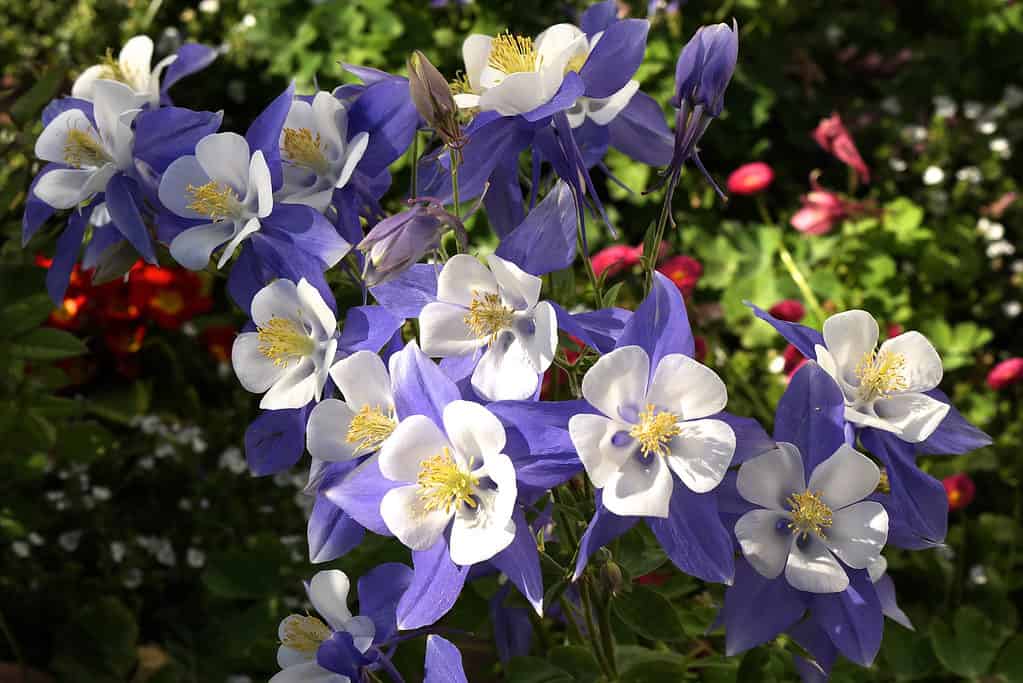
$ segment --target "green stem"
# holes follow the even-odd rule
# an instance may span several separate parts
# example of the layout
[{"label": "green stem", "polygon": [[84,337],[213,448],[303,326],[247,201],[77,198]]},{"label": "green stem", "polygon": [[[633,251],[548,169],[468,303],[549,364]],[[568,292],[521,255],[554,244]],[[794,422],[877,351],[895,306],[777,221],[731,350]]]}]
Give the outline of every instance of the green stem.
[{"label": "green stem", "polygon": [[587,630],[587,640],[607,680],[612,681],[618,680],[613,661],[613,651],[605,653],[605,639],[602,629],[597,626],[593,616],[593,601],[587,577],[583,577],[579,583],[581,603]]},{"label": "green stem", "polygon": [[[779,235],[779,256],[789,273],[791,278],[816,317],[819,323],[823,323],[825,316],[818,299],[811,289],[807,280],[784,244],[784,235]],[[775,226],[773,218],[767,208],[761,195],[757,195],[756,204],[762,220],[766,226]]]},{"label": "green stem", "polygon": [[649,293],[653,282],[653,274],[656,268],[660,247],[671,212],[671,205],[678,180],[678,177],[671,177],[666,188],[661,210],[655,230],[655,238],[652,242],[644,240],[644,245],[652,247],[649,253],[644,252],[643,257],[645,276],[645,291]]},{"label": "green stem", "polygon": [[459,162],[458,153],[454,148],[449,148],[450,168],[450,174],[452,187],[453,213],[456,217],[460,218],[460,204],[458,180],[458,168]]},{"label": "green stem", "polygon": [[613,677],[611,680],[618,680],[618,673],[616,659],[616,647],[610,621],[611,601],[611,597],[609,594],[604,601],[598,613],[599,621],[599,627],[601,638],[607,659],[612,671]]},{"label": "green stem", "polygon": [[410,196],[413,200],[418,197],[418,172],[419,150],[419,134],[417,130],[413,137],[410,153],[411,157],[411,181]]},{"label": "green stem", "polygon": [[0,628],[12,652],[19,663],[19,667],[22,669],[23,676],[26,675],[25,670],[26,665],[21,650],[13,633],[10,629],[2,612],[0,612]]},{"label": "green stem", "polygon": [[584,248],[583,233],[584,227],[577,217],[577,248],[580,254],[589,281],[593,290],[595,305],[595,309],[601,309],[603,302],[602,293],[599,285],[599,281],[593,268],[591,259]]}]

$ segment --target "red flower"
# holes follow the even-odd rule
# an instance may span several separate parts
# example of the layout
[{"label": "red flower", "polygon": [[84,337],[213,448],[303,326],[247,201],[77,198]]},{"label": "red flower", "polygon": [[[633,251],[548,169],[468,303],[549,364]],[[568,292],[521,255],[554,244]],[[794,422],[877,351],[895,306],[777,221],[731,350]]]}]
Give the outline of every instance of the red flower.
[{"label": "red flower", "polygon": [[783,368],[783,372],[790,378],[808,361],[795,346],[788,344],[783,353],[783,357],[785,362]]},{"label": "red flower", "polygon": [[62,305],[51,312],[48,321],[49,326],[70,331],[79,329],[82,325],[83,321],[83,316],[88,300],[87,296],[81,295],[75,296],[67,296],[62,303]]},{"label": "red flower", "polygon": [[665,261],[656,269],[675,283],[684,296],[690,296],[694,290],[702,274],[702,266],[699,261],[689,256],[679,255]]},{"label": "red flower", "polygon": [[230,362],[232,346],[239,330],[231,326],[221,325],[209,326],[202,330],[200,338],[209,353],[220,363],[225,363]]},{"label": "red flower", "polygon": [[166,329],[178,329],[183,323],[197,315],[209,310],[212,306],[212,301],[204,292],[204,282],[198,274],[184,269],[174,268],[163,268],[147,265],[132,274],[130,281],[132,291],[131,298],[147,317],[151,318],[157,325]]},{"label": "red flower", "polygon": [[904,327],[900,324],[896,322],[889,322],[886,327],[886,332],[887,338],[892,338],[901,335],[905,331]]},{"label": "red flower", "polygon": [[671,578],[672,574],[671,570],[656,570],[654,571],[636,578],[636,582],[642,585],[656,586],[658,587],[662,586]]},{"label": "red flower", "polygon": [[761,162],[752,162],[741,166],[730,174],[727,180],[727,188],[730,193],[742,195],[750,195],[758,193],[764,190],[773,182],[774,176],[773,170],[768,164]]},{"label": "red flower", "polygon": [[787,299],[777,303],[770,308],[768,312],[774,317],[778,319],[790,322],[799,322],[805,317],[805,308],[801,302],[791,299]]},{"label": "red flower", "polygon": [[974,500],[976,489],[974,482],[966,473],[959,473],[954,475],[944,478],[942,482],[945,489],[950,510],[956,510],[963,509]]},{"label": "red flower", "polygon": [[694,336],[694,359],[702,363],[706,358],[708,347],[705,339],[701,336]]},{"label": "red flower", "polygon": [[1000,390],[1008,386],[1016,383],[1023,379],[1023,357],[1013,357],[998,363],[989,373],[987,377],[987,383],[993,390]]},{"label": "red flower", "polygon": [[816,189],[802,197],[803,206],[790,218],[790,224],[797,230],[806,234],[817,235],[825,234],[831,231],[836,223],[846,216],[846,208],[842,200],[837,194],[823,190]]},{"label": "red flower", "polygon": [[140,350],[146,334],[146,327],[141,324],[120,324],[109,326],[104,333],[104,339],[109,350],[116,355],[131,355],[136,353]]},{"label": "red flower", "polygon": [[851,136],[837,113],[833,113],[829,118],[822,119],[812,134],[816,142],[828,152],[853,169],[859,175],[862,182],[868,183],[870,179],[869,170],[861,157]]},{"label": "red flower", "polygon": [[612,245],[598,252],[591,257],[591,262],[594,272],[598,276],[606,273],[606,277],[611,277],[638,264],[642,255],[642,248],[623,245]]}]

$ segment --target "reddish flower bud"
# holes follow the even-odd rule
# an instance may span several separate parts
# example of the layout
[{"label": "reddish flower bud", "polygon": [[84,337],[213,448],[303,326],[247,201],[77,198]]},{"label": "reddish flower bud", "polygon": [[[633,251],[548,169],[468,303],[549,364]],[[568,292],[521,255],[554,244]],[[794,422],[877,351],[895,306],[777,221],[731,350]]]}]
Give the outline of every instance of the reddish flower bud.
[{"label": "reddish flower bud", "polygon": [[699,261],[689,256],[679,255],[667,260],[657,267],[657,271],[671,279],[685,296],[690,296],[694,290],[702,274],[702,266]]},{"label": "reddish flower bud", "polygon": [[867,183],[870,179],[869,171],[856,147],[851,136],[837,113],[833,113],[831,116],[822,120],[812,134],[816,142],[828,152],[853,169],[859,175],[862,182]]},{"label": "reddish flower bud", "polygon": [[805,317],[805,308],[801,302],[792,299],[788,299],[779,302],[772,306],[768,312],[774,317],[778,319],[790,322],[799,322]]},{"label": "reddish flower bud", "polygon": [[773,182],[774,176],[773,170],[768,164],[761,162],[752,162],[741,166],[730,174],[727,181],[727,188],[732,194],[749,195],[758,193],[764,190]]},{"label": "reddish flower bud", "polygon": [[942,482],[945,489],[950,510],[957,510],[962,509],[969,505],[974,499],[976,491],[976,486],[970,477],[965,473],[959,473],[954,475],[944,478]]},{"label": "reddish flower bud", "polygon": [[606,274],[606,277],[611,277],[638,264],[642,254],[642,248],[623,245],[612,245],[598,252],[591,257],[591,265],[596,275]]},{"label": "reddish flower bud", "polygon": [[808,361],[795,346],[789,344],[783,352],[783,356],[785,363],[783,367],[783,371],[789,378]]},{"label": "reddish flower bud", "polygon": [[993,390],[1000,390],[1010,385],[1020,382],[1023,378],[1023,357],[1013,357],[997,364],[989,373],[987,377],[987,383]]}]

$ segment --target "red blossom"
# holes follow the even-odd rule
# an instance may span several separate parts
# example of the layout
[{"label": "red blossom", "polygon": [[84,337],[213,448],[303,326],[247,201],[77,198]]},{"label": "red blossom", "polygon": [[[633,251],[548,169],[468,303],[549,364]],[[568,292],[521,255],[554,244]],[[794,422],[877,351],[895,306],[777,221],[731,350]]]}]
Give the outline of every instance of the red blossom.
[{"label": "red blossom", "polygon": [[838,113],[833,113],[830,117],[822,119],[812,134],[815,141],[825,150],[856,171],[862,182],[868,183],[870,179],[870,173],[857,148],[851,136],[842,121]]},{"label": "red blossom", "polygon": [[200,334],[200,339],[208,351],[218,362],[225,363],[230,361],[232,347],[238,331],[235,327],[224,325],[215,325],[204,328]]},{"label": "red blossom", "polygon": [[769,311],[770,315],[778,319],[790,322],[799,322],[805,317],[805,308],[800,301],[792,299],[787,299],[777,303],[770,307]]},{"label": "red blossom", "polygon": [[706,340],[701,336],[695,336],[694,341],[694,359],[701,363],[706,359],[708,348]]},{"label": "red blossom", "polygon": [[773,182],[774,176],[773,169],[767,164],[763,162],[753,162],[742,165],[730,174],[727,180],[727,188],[730,193],[742,195],[750,195],[758,193],[764,190]]},{"label": "red blossom", "polygon": [[208,311],[212,306],[212,301],[204,292],[205,286],[201,277],[194,272],[178,268],[164,268],[148,265],[131,275],[129,282],[132,301],[151,319],[160,327],[171,330],[178,329],[185,322],[199,314]]},{"label": "red blossom", "polygon": [[795,346],[788,344],[783,353],[784,363],[783,372],[790,378],[808,361]]},{"label": "red blossom", "polygon": [[656,269],[675,283],[684,296],[690,296],[694,290],[702,274],[703,269],[701,263],[692,257],[679,255],[664,261]]},{"label": "red blossom", "polygon": [[642,255],[642,248],[625,245],[612,245],[598,252],[591,257],[591,262],[593,269],[597,276],[604,274],[609,278],[621,272],[638,264]]},{"label": "red blossom", "polygon": [[1013,357],[998,363],[989,373],[986,380],[989,387],[995,390],[999,390],[1023,380],[1023,357]]},{"label": "red blossom", "polygon": [[972,479],[965,473],[957,473],[942,480],[946,493],[950,510],[957,510],[962,509],[969,505],[974,499],[976,491],[976,487]]}]

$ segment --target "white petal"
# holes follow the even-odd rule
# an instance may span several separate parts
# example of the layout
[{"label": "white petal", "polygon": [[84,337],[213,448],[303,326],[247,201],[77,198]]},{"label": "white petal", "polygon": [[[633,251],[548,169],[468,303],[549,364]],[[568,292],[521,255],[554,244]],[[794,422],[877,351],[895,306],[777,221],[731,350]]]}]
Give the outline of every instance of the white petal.
[{"label": "white petal", "polygon": [[240,333],[235,339],[232,348],[232,366],[239,381],[246,390],[255,393],[264,393],[283,375],[286,369],[276,366],[272,360],[264,355],[259,349],[258,333],[253,332]]},{"label": "white petal", "polygon": [[569,419],[569,435],[580,459],[594,487],[603,488],[611,475],[618,471],[624,462],[638,452],[638,443],[628,434],[629,426],[601,415],[585,414],[576,414]]},{"label": "white petal", "polygon": [[517,495],[517,484],[514,466],[508,456],[501,453],[483,453],[483,467],[473,471],[477,476],[488,478],[496,488],[488,491],[495,495],[488,502],[488,515],[499,520],[510,520],[514,511]]},{"label": "white petal", "polygon": [[374,622],[370,617],[364,616],[355,616],[348,620],[344,626],[344,630],[353,636],[354,646],[361,652],[365,653],[372,645],[376,630]]},{"label": "white petal", "polygon": [[314,459],[337,462],[349,460],[356,456],[356,444],[349,443],[346,439],[351,421],[355,413],[344,402],[337,399],[330,398],[322,401],[314,407],[309,417],[306,430],[307,449]]},{"label": "white petal", "polygon": [[71,93],[73,97],[91,101],[94,97],[94,86],[95,82],[107,74],[107,67],[103,65],[92,65],[85,70],[74,82]]},{"label": "white petal", "polygon": [[95,140],[99,141],[99,135],[84,112],[78,109],[70,109],[60,113],[47,125],[36,141],[34,151],[36,157],[46,161],[65,164],[65,148],[69,130],[76,129],[86,132]]},{"label": "white petal", "polygon": [[747,512],[735,524],[735,534],[743,554],[754,569],[763,576],[769,579],[777,578],[783,571],[788,558],[792,535],[786,527],[779,530],[779,524],[787,519],[785,514],[771,510],[758,509]]},{"label": "white petal", "polygon": [[569,23],[561,23],[550,26],[538,35],[535,42],[535,47],[539,61],[546,64],[556,59],[565,51],[573,48],[580,37],[585,38],[585,35],[579,27]]},{"label": "white petal", "polygon": [[212,252],[230,240],[234,232],[232,222],[220,222],[200,225],[185,230],[173,239],[170,246],[171,255],[179,264],[191,270],[202,270],[208,265]]},{"label": "white petal", "polygon": [[419,320],[422,351],[427,355],[433,357],[447,357],[471,354],[487,343],[487,338],[477,338],[464,321],[469,311],[462,306],[436,301],[426,304],[420,313]]},{"label": "white petal", "polygon": [[286,371],[271,387],[264,395],[260,403],[260,407],[265,410],[295,409],[304,407],[314,400],[317,394],[322,388],[318,383],[318,378],[314,362],[308,358],[303,358],[296,364],[290,364]]},{"label": "white petal", "polygon": [[919,393],[906,393],[879,400],[873,406],[878,417],[890,425],[889,431],[893,431],[905,441],[912,443],[918,443],[930,437],[942,422],[950,410],[950,405],[925,394]]},{"label": "white petal", "polygon": [[863,310],[850,310],[830,317],[824,322],[822,331],[825,344],[835,361],[838,371],[845,381],[851,383],[855,381],[855,368],[864,355],[874,351],[878,337],[878,324],[872,315]]},{"label": "white petal", "polygon": [[315,660],[291,666],[277,673],[270,679],[268,683],[350,683],[349,677],[331,672],[319,666]]},{"label": "white petal", "polygon": [[549,100],[550,96],[546,94],[544,78],[542,74],[534,72],[517,72],[507,76],[498,84],[484,91],[480,96],[479,105],[481,111],[496,111],[503,116],[512,116],[529,112]]},{"label": "white petal", "polygon": [[490,254],[487,258],[487,262],[496,281],[503,301],[508,306],[514,310],[525,310],[531,308],[537,304],[542,284],[542,279],[525,272],[512,262],[503,259],[495,254]]},{"label": "white petal", "polygon": [[471,109],[479,107],[479,95],[468,93],[459,93],[454,95],[454,101],[458,108],[463,109]]},{"label": "white petal", "polygon": [[689,489],[697,493],[705,493],[715,488],[720,483],[732,461],[736,444],[736,437],[731,427],[723,421],[710,419],[681,422],[679,426],[682,432],[672,439],[669,445],[670,453],[666,456],[668,465]]},{"label": "white petal", "polygon": [[313,576],[308,586],[308,595],[314,609],[333,630],[341,630],[352,617],[347,605],[347,600],[350,587],[350,581],[345,573],[337,569],[320,571]]},{"label": "white petal", "polygon": [[867,569],[869,576],[872,582],[875,583],[882,577],[883,577],[887,570],[887,560],[883,555],[879,555],[868,563]]},{"label": "white petal", "polygon": [[940,357],[929,340],[923,335],[915,331],[910,331],[883,342],[879,351],[901,354],[906,361],[901,374],[908,384],[903,391],[914,392],[921,392],[928,391],[938,386],[943,376],[943,367]]},{"label": "white petal", "polygon": [[799,590],[814,593],[837,593],[845,590],[849,584],[849,579],[845,570],[822,542],[813,535],[809,535],[802,541],[795,535],[791,541],[789,558],[785,570],[785,576],[790,585]]},{"label": "white petal", "polygon": [[468,462],[473,462],[478,466],[482,463],[485,456],[492,454],[499,454],[504,449],[506,438],[504,427],[495,415],[478,403],[462,400],[456,400],[446,405],[443,411],[444,429],[454,449]]},{"label": "white petal", "polygon": [[606,126],[627,106],[639,88],[639,82],[631,79],[625,86],[608,98],[596,99],[591,99],[588,105],[588,116],[596,125]]},{"label": "white petal", "polygon": [[136,94],[131,87],[116,81],[101,79],[95,82],[93,86],[94,96],[94,115],[97,129],[105,145],[108,149],[112,148],[112,143],[116,134],[121,115],[129,110],[136,109],[144,103],[146,99],[143,95]]},{"label": "white petal", "polygon": [[401,421],[387,440],[382,445],[379,456],[379,467],[382,474],[393,481],[415,482],[419,473],[420,465],[424,460],[443,453],[444,448],[451,448],[451,444],[441,430],[428,417],[421,415],[412,415]]},{"label": "white petal", "polygon": [[426,511],[417,485],[410,485],[389,490],[384,496],[381,502],[380,513],[389,530],[405,545],[411,549],[420,551],[429,549],[439,540],[451,519],[453,514],[438,510]]},{"label": "white petal", "polygon": [[466,254],[457,254],[448,260],[438,277],[437,300],[441,302],[452,303],[468,308],[474,297],[474,292],[498,294],[498,286],[494,275],[474,257]]},{"label": "white petal", "polygon": [[369,406],[387,413],[393,411],[394,403],[389,374],[380,356],[367,350],[361,350],[335,363],[330,370],[330,376],[353,410],[358,410],[365,406]]},{"label": "white petal", "polygon": [[672,354],[663,357],[654,372],[650,388],[647,394],[647,401],[661,409],[672,412],[686,420],[696,419],[712,415],[723,410],[727,402],[727,390],[722,380],[714,371],[690,357],[680,354]]},{"label": "white petal", "polygon": [[[896,433],[900,430],[895,425],[886,420],[879,417],[875,414],[866,412],[848,405],[844,409],[844,419],[853,424],[865,427],[870,427],[889,432]],[[868,410],[873,410],[877,403],[873,406],[868,406]]]},{"label": "white petal", "polygon": [[256,212],[259,218],[265,218],[272,212],[273,206],[272,178],[262,150],[257,150],[249,160],[248,181],[245,192],[249,195],[255,192],[256,202]]},{"label": "white petal", "polygon": [[880,480],[880,471],[873,461],[847,444],[842,444],[834,454],[819,464],[810,476],[807,489],[814,492],[820,492],[822,500],[834,511],[865,498],[875,490]]},{"label": "white petal", "polygon": [[346,186],[357,166],[363,157],[368,146],[369,140],[369,134],[366,132],[359,132],[346,144],[345,151],[344,163],[338,175],[334,188],[342,188]]},{"label": "white petal", "polygon": [[479,360],[471,378],[471,385],[481,396],[491,401],[506,400],[527,400],[535,394],[540,381],[539,376],[521,343],[509,332],[503,332],[490,346]]},{"label": "white petal", "polygon": [[543,373],[550,367],[556,354],[558,335],[557,319],[555,310],[547,301],[539,303],[533,310],[531,317],[523,317],[514,324],[512,330],[521,345],[532,368],[537,373]]},{"label": "white petal", "polygon": [[480,88],[480,74],[487,64],[493,39],[487,35],[472,34],[463,42],[462,51],[466,75],[473,90],[478,92]]},{"label": "white petal", "polygon": [[286,119],[280,138],[281,144],[285,138],[284,128],[301,129],[305,128],[313,131],[316,127],[315,117],[313,115],[312,104],[300,99],[294,99],[291,104]]},{"label": "white petal", "polygon": [[[338,126],[339,122],[345,127],[344,135],[347,136],[347,117],[344,105],[330,93],[321,90],[314,97],[312,104],[312,113],[314,125],[313,130],[321,136],[321,142],[325,143],[329,150],[339,151],[344,148],[345,140]],[[340,111],[341,117],[337,116]]]},{"label": "white petal", "polygon": [[296,284],[290,280],[281,278],[274,281],[260,289],[253,298],[250,309],[251,318],[258,327],[263,327],[273,318],[282,318],[297,321],[301,306]]},{"label": "white petal", "polygon": [[613,513],[622,516],[650,516],[664,518],[668,516],[674,481],[671,471],[660,456],[643,458],[635,456],[625,461],[620,469],[609,477],[602,493],[602,503]]},{"label": "white petal", "polygon": [[786,499],[793,493],[804,491],[806,484],[802,458],[797,448],[792,444],[780,442],[777,448],[749,460],[740,466],[737,481],[738,492],[745,500],[763,507],[779,511],[787,509]]},{"label": "white petal", "polygon": [[858,569],[868,568],[879,556],[887,540],[889,521],[887,513],[880,503],[873,501],[864,501],[833,512],[833,523],[826,531],[824,542],[835,555],[849,566]]},{"label": "white petal", "polygon": [[76,206],[90,196],[88,189],[93,176],[98,172],[94,169],[54,169],[43,175],[35,185],[33,192],[39,199],[57,209],[69,209]]},{"label": "white petal", "polygon": [[153,41],[147,36],[138,34],[127,41],[119,52],[118,63],[124,73],[133,73],[149,75],[154,47]]},{"label": "white petal", "polygon": [[[854,370],[850,373],[848,381],[831,354],[824,346],[817,344],[814,348],[817,364],[833,379],[842,391],[847,403],[854,403],[858,401],[858,392],[857,385],[859,380],[855,377]],[[850,381],[857,383],[853,385]]]},{"label": "white petal", "polygon": [[467,566],[488,560],[509,546],[515,537],[516,529],[514,520],[491,514],[492,499],[496,497],[491,491],[481,491],[477,497],[478,509],[474,510],[465,505],[460,508],[454,519],[450,539],[450,558],[456,565]]},{"label": "white petal", "polygon": [[244,137],[235,133],[228,132],[210,134],[200,140],[196,145],[195,154],[200,164],[210,178],[228,184],[241,197],[246,196],[249,183],[250,148]]},{"label": "white petal", "polygon": [[251,235],[259,230],[261,226],[259,218],[254,217],[250,218],[238,229],[239,221],[233,221],[233,235],[226,245],[222,252],[217,264],[217,269],[222,268],[230,259],[240,244]]},{"label": "white petal", "polygon": [[337,330],[337,322],[334,314],[326,304],[320,292],[303,277],[297,284],[296,293],[301,304],[304,315],[310,323],[314,324],[315,335],[319,340],[334,335]]},{"label": "white petal", "polygon": [[[315,653],[310,653],[304,652],[282,645],[278,647],[277,656],[277,661],[279,666],[283,669],[315,660]],[[279,638],[284,638],[283,627],[287,620],[296,616],[293,614],[280,623],[282,628],[279,632]]]},{"label": "white petal", "polygon": [[[581,388],[583,397],[592,405],[609,417],[634,422],[636,416],[645,408],[647,383],[649,378],[649,356],[640,346],[626,346],[617,349],[599,358],[587,372],[583,379]],[[621,414],[624,408],[626,415]]]},{"label": "white petal", "polygon": [[209,216],[195,211],[188,206],[193,203],[194,199],[189,191],[189,187],[200,187],[210,182],[210,178],[195,156],[184,156],[176,159],[171,163],[163,174],[160,183],[158,192],[161,203],[172,212],[183,217],[201,220],[208,220]]}]

